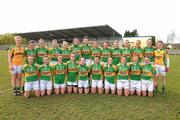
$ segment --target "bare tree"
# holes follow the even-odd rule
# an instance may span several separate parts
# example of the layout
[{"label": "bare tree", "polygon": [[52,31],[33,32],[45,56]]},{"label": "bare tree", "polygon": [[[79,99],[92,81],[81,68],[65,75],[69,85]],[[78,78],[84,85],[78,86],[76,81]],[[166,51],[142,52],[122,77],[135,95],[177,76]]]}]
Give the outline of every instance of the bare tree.
[{"label": "bare tree", "polygon": [[168,34],[167,39],[167,44],[171,45],[172,49],[173,48],[173,44],[176,38],[176,35],[174,31],[172,31],[172,32]]}]

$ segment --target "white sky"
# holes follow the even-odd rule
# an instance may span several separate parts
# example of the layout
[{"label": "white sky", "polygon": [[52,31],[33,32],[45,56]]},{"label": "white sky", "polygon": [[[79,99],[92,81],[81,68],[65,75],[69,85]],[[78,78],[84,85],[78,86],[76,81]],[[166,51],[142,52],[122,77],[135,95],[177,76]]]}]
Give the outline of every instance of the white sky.
[{"label": "white sky", "polygon": [[137,29],[140,35],[154,35],[161,39],[166,40],[167,36],[171,31],[175,31],[176,35],[179,39],[180,43],[180,0],[0,0],[0,34],[7,33],[12,33],[39,31],[58,29],[80,27],[108,24],[116,30],[123,35],[126,30],[130,30]]}]

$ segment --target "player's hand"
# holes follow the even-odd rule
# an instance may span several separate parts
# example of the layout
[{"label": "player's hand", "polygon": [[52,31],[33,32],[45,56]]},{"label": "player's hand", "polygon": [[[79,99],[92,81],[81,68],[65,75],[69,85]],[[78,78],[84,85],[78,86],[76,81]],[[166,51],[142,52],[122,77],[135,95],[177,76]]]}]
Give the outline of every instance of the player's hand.
[{"label": "player's hand", "polygon": [[169,67],[167,67],[165,68],[166,72],[169,72]]},{"label": "player's hand", "polygon": [[9,65],[9,70],[13,71],[13,66],[11,65]]}]

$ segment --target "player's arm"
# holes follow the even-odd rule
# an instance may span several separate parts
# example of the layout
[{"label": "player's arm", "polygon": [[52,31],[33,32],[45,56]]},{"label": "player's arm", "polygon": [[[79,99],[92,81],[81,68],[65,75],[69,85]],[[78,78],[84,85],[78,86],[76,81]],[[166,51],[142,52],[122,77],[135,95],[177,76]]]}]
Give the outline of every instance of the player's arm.
[{"label": "player's arm", "polygon": [[13,70],[12,63],[13,50],[12,49],[8,51],[8,61],[9,69],[12,70]]},{"label": "player's arm", "polygon": [[170,63],[169,54],[168,55],[167,51],[165,51],[165,55],[166,65],[166,72],[170,71],[169,70]]}]

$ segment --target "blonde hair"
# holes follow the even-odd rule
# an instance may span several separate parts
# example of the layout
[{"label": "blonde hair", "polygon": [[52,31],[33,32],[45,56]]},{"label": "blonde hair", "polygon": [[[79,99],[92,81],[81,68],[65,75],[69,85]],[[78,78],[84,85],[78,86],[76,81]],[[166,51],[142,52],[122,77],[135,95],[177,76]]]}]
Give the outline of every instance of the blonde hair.
[{"label": "blonde hair", "polygon": [[21,36],[20,36],[14,36],[15,41],[17,38],[23,39],[22,38]]}]

